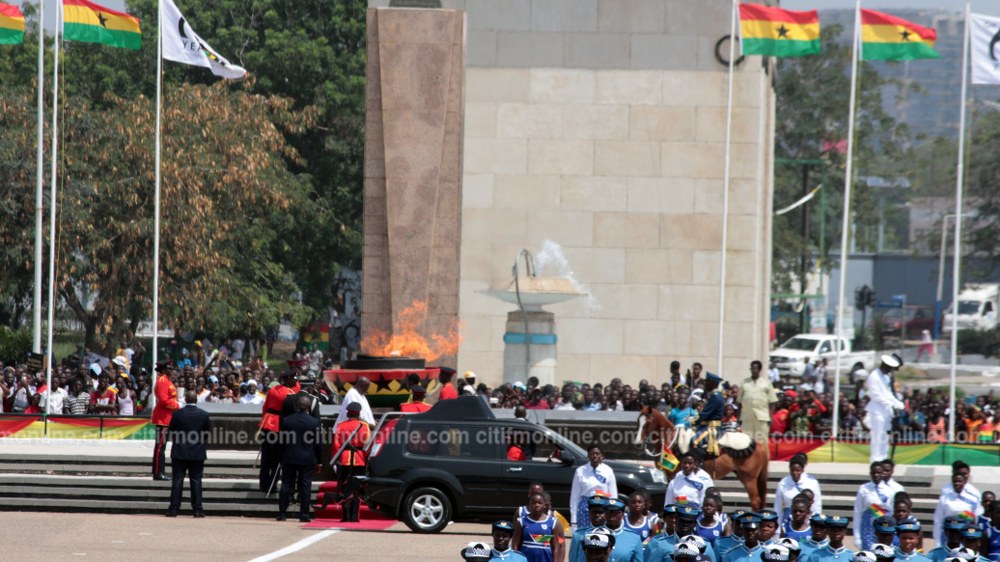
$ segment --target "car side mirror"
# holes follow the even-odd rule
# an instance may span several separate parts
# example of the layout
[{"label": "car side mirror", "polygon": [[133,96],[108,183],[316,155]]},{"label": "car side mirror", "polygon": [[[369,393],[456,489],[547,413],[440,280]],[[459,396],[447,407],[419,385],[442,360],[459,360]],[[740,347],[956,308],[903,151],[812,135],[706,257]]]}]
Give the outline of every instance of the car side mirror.
[{"label": "car side mirror", "polygon": [[565,465],[569,466],[574,464],[576,461],[575,457],[570,453],[563,451],[560,457],[560,461]]}]

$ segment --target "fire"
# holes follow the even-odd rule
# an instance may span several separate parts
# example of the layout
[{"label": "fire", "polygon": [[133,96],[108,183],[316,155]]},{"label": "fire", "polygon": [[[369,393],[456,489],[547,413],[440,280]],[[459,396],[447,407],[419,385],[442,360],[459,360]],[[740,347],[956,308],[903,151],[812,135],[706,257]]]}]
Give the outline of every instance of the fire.
[{"label": "fire", "polygon": [[381,330],[374,330],[362,339],[360,346],[363,353],[376,356],[399,356],[424,358],[427,362],[432,362],[443,356],[456,356],[461,342],[457,323],[450,328],[447,334],[430,334],[428,339],[422,335],[422,329],[427,319],[428,307],[426,302],[415,300],[412,304],[401,312],[394,323],[394,333],[390,334]]}]

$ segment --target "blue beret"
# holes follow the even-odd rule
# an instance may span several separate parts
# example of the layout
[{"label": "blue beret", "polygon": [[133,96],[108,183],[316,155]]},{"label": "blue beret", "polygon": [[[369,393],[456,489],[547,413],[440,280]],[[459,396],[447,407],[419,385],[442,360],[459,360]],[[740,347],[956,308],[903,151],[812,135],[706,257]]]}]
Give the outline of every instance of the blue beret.
[{"label": "blue beret", "polygon": [[825,527],[827,523],[827,519],[825,515],[821,514],[815,514],[810,517],[810,524],[820,527]]},{"label": "blue beret", "polygon": [[765,546],[760,559],[770,562],[787,562],[791,559],[789,549],[783,546],[775,544]]},{"label": "blue beret", "polygon": [[730,518],[735,521],[736,521],[743,515],[749,512],[746,511],[748,510],[740,509],[736,509],[730,513]]},{"label": "blue beret", "polygon": [[982,538],[983,534],[982,529],[974,526],[969,526],[962,531],[962,538]]},{"label": "blue beret", "polygon": [[677,512],[677,505],[675,504],[666,504],[663,509],[662,512],[664,514],[676,514]]},{"label": "blue beret", "polygon": [[896,533],[905,532],[921,532],[921,524],[914,518],[910,517],[903,520],[897,522],[896,527]]},{"label": "blue beret", "polygon": [[595,495],[590,497],[587,501],[588,507],[607,507],[608,503],[608,498],[604,496]]},{"label": "blue beret", "polygon": [[758,513],[760,517],[762,522],[769,522],[778,520],[778,514],[772,510],[763,510]]},{"label": "blue beret", "polygon": [[760,516],[754,513],[747,513],[742,516],[739,521],[740,527],[745,529],[749,529],[758,528],[760,524],[761,520]]},{"label": "blue beret", "polygon": [[605,508],[606,511],[624,511],[626,506],[624,502],[617,498],[607,498]]},{"label": "blue beret", "polygon": [[836,528],[847,528],[849,521],[847,517],[841,516],[826,516],[826,526]]},{"label": "blue beret", "polygon": [[699,509],[689,505],[678,505],[676,511],[678,518],[686,520],[696,520],[701,513]]},{"label": "blue beret", "polygon": [[514,529],[512,523],[506,520],[499,520],[492,525],[492,529],[494,532],[498,531],[505,531],[513,534]]},{"label": "blue beret", "polygon": [[879,559],[893,559],[895,556],[895,551],[894,547],[886,544],[877,543],[872,545],[871,552]]},{"label": "blue beret", "polygon": [[706,378],[708,381],[722,382],[722,377],[713,373],[709,372],[708,371]]},{"label": "blue beret", "polygon": [[895,533],[896,529],[896,520],[890,516],[884,516],[877,518],[873,523],[875,533]]},{"label": "blue beret", "polygon": [[960,531],[964,530],[967,526],[967,522],[957,517],[946,517],[944,525],[946,530]]}]

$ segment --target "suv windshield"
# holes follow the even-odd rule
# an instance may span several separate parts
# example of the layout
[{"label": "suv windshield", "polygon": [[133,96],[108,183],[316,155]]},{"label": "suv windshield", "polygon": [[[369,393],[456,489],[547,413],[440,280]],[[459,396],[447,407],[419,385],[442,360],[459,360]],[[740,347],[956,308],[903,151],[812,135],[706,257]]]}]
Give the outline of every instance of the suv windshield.
[{"label": "suv windshield", "polygon": [[979,313],[980,301],[972,300],[963,300],[959,301],[958,314],[962,315],[977,314]]},{"label": "suv windshield", "polygon": [[785,342],[781,347],[792,350],[807,351],[812,351],[816,348],[817,342],[816,340],[803,338],[793,338]]}]

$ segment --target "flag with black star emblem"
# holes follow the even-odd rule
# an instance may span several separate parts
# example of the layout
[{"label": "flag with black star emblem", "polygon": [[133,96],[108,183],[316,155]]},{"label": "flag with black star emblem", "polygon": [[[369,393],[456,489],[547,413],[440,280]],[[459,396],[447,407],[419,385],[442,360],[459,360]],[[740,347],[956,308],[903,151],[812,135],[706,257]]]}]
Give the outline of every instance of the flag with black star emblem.
[{"label": "flag with black star emblem", "polygon": [[925,27],[892,15],[861,8],[861,59],[866,60],[900,60],[935,59],[941,57],[934,47],[937,35],[935,29]]},{"label": "flag with black star emblem", "polygon": [[739,6],[741,48],[744,55],[757,55],[781,57],[795,57],[820,53],[820,27],[817,11],[795,11],[754,4],[743,4]]},{"label": "flag with black star emblem", "polygon": [[115,47],[137,50],[141,48],[141,33],[139,19],[135,16],[109,9],[87,0],[63,0],[63,40],[99,43]]}]

